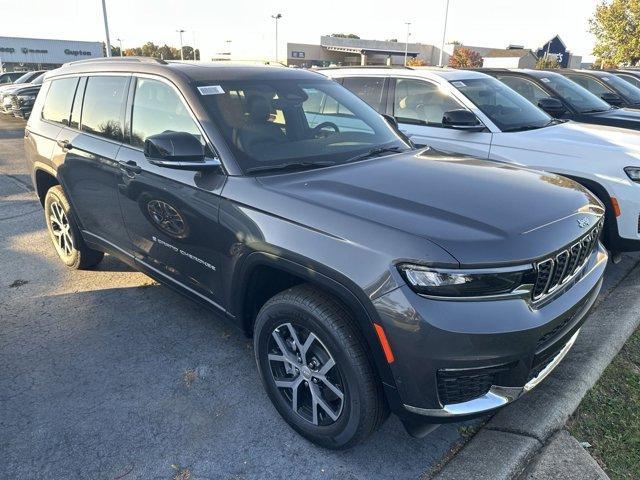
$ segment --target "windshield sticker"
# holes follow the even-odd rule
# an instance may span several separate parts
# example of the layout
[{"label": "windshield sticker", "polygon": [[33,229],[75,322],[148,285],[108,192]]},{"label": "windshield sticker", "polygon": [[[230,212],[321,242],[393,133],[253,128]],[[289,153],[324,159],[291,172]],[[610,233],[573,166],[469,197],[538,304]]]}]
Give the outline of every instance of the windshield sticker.
[{"label": "windshield sticker", "polygon": [[545,83],[550,83],[550,79],[545,77],[540,79],[542,80],[541,81]]},{"label": "windshield sticker", "polygon": [[211,95],[224,94],[225,92],[223,88],[221,86],[217,85],[213,85],[211,86],[202,86],[198,87],[198,89],[201,95]]},{"label": "windshield sticker", "polygon": [[467,85],[464,82],[460,81],[455,81],[451,82],[453,86],[454,86],[458,88],[464,87]]}]

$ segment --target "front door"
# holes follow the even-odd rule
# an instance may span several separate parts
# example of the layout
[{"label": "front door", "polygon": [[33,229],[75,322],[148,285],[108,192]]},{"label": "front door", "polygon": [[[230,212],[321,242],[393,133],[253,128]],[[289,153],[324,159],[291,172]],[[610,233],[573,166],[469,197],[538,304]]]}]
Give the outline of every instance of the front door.
[{"label": "front door", "polygon": [[488,158],[490,149],[492,134],[488,132],[469,132],[443,127],[442,122],[444,113],[451,110],[466,109],[461,103],[447,92],[442,90],[437,84],[422,79],[396,78],[390,89],[390,93],[393,97],[393,114],[397,120],[401,131],[406,134],[417,146],[430,146],[442,151],[471,155],[482,158]]},{"label": "front door", "polygon": [[130,130],[126,144],[120,149],[117,159],[120,166],[119,195],[125,225],[133,246],[134,255],[139,262],[218,306],[221,301],[221,256],[222,242],[218,220],[221,191],[226,177],[220,171],[198,172],[159,167],[149,162],[143,151],[145,139],[149,136],[170,130],[190,133],[204,139],[203,135],[181,95],[174,86],[160,79],[141,77],[133,80],[130,91]]}]

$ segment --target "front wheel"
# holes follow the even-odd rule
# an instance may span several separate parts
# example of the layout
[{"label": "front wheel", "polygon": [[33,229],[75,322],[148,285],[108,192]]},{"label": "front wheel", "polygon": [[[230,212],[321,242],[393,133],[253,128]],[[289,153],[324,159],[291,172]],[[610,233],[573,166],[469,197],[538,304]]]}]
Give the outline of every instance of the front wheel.
[{"label": "front wheel", "polygon": [[326,448],[339,449],[349,448],[366,438],[382,424],[388,414],[380,385],[350,314],[340,303],[325,293],[306,285],[300,285],[277,294],[264,305],[257,316],[254,332],[254,340],[256,359],[263,384],[276,409],[292,428],[311,441]]},{"label": "front wheel", "polygon": [[50,188],[45,197],[45,216],[50,237],[60,259],[68,266],[75,269],[87,269],[97,264],[103,259],[103,253],[90,248],[84,243],[71,211],[70,205],[61,187],[57,185]]}]

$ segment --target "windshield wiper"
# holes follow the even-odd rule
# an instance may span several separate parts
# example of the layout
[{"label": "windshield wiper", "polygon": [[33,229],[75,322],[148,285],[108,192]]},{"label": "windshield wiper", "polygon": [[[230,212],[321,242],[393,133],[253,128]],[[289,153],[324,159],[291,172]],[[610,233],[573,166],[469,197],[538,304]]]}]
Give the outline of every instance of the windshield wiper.
[{"label": "windshield wiper", "polygon": [[386,153],[398,153],[403,151],[398,145],[393,147],[379,147],[373,148],[368,151],[364,153],[348,159],[346,163],[367,159],[382,155]]},{"label": "windshield wiper", "polygon": [[614,107],[607,109],[593,109],[581,111],[580,113],[584,114],[597,113],[605,112],[614,109]]},{"label": "windshield wiper", "polygon": [[324,161],[320,162],[296,162],[252,167],[245,170],[248,173],[272,171],[291,171],[309,169],[321,168],[335,165],[336,162],[332,161]]},{"label": "windshield wiper", "polygon": [[516,132],[539,129],[566,122],[566,120],[553,118],[543,125],[525,125],[501,130],[504,132]]}]

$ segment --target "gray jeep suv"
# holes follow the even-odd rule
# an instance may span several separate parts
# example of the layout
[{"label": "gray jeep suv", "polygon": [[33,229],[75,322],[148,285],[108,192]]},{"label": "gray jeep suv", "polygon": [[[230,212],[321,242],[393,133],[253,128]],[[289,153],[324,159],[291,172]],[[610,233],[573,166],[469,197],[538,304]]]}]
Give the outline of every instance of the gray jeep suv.
[{"label": "gray jeep suv", "polygon": [[288,68],[171,63],[149,59],[130,58],[74,62],[47,74],[25,131],[25,146],[34,184],[42,203],[52,243],[62,261],[73,269],[96,266],[106,252],[207,306],[253,336],[257,366],[268,395],[283,418],[305,438],[329,448],[348,448],[374,432],[392,410],[414,436],[425,434],[434,424],[486,414],[512,401],[541,382],[569,350],[600,289],[607,256],[599,242],[604,207],[582,186],[561,177],[409,145],[390,123],[348,90],[317,73]]}]

